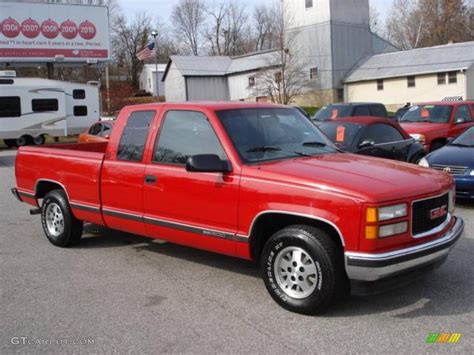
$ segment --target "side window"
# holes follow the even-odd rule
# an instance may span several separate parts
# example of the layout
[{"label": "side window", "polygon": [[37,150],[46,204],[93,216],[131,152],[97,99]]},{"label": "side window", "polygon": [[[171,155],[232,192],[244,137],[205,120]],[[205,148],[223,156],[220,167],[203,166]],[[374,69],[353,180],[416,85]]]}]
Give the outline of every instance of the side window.
[{"label": "side window", "polygon": [[391,126],[386,124],[375,124],[366,128],[361,138],[361,142],[367,140],[371,140],[375,142],[375,144],[379,144],[400,141],[404,140],[402,134],[397,130]]},{"label": "side window", "polygon": [[354,111],[353,116],[369,116],[371,115],[369,110],[368,106],[362,105],[364,106],[359,106],[355,107]]},{"label": "side window", "polygon": [[101,133],[100,136],[104,137],[111,134],[112,130],[112,126],[109,124],[103,124],[103,128]]},{"label": "side window", "polygon": [[0,117],[20,117],[21,115],[21,110],[20,97],[14,96],[3,96],[5,97],[0,97]]},{"label": "side window", "polygon": [[384,106],[382,105],[372,105],[374,106],[370,106],[371,116],[378,117],[388,117],[387,112]]},{"label": "side window", "polygon": [[73,92],[73,99],[85,99],[86,95],[85,90],[81,89],[74,89]]},{"label": "side window", "polygon": [[88,114],[87,106],[74,106],[73,108],[73,112],[74,116],[87,116]]},{"label": "side window", "polygon": [[43,112],[58,111],[58,100],[56,99],[33,99],[32,102],[32,111],[35,112]]},{"label": "side window", "polygon": [[472,118],[469,109],[467,105],[462,105],[458,107],[457,112],[455,118],[456,120],[462,118],[460,119],[464,119],[464,122],[471,122],[472,120]]},{"label": "side window", "polygon": [[89,133],[90,135],[94,135],[95,136],[100,134],[102,127],[103,126],[99,123],[97,123],[90,128]]},{"label": "side window", "polygon": [[117,153],[117,160],[128,161],[142,161],[143,157],[144,148],[150,127],[157,111],[137,111],[132,113],[131,113],[124,128],[120,141]]},{"label": "side window", "polygon": [[154,161],[171,164],[185,165],[187,157],[200,154],[216,154],[223,160],[228,160],[217,137],[212,127],[203,113],[192,111],[170,111],[166,113],[156,147],[155,145]]}]

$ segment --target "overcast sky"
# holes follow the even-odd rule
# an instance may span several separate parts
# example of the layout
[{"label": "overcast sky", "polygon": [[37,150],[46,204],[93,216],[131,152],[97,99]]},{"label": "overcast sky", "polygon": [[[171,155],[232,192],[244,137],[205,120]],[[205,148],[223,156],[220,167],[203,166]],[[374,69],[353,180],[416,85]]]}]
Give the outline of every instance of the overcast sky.
[{"label": "overcast sky", "polygon": [[[145,11],[153,15],[157,15],[161,20],[168,20],[174,4],[178,2],[178,0],[119,0],[120,3],[125,13],[133,16],[134,13]],[[383,20],[389,10],[392,0],[370,0],[371,4],[375,5]],[[239,2],[252,6],[253,4],[270,3],[276,0],[239,0]],[[211,3],[216,0],[203,0],[207,3]]]}]

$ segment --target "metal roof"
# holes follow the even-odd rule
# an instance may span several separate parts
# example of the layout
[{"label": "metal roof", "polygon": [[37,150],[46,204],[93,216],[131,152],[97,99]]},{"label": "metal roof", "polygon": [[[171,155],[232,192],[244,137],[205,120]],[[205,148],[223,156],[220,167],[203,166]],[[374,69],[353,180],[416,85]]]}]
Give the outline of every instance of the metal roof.
[{"label": "metal roof", "polygon": [[166,78],[167,73],[173,61],[177,68],[183,76],[224,76],[248,71],[252,71],[276,65],[275,62],[278,58],[275,54],[279,51],[273,50],[256,52],[240,56],[233,57],[227,56],[171,56],[165,70],[165,74],[162,80],[163,82]]},{"label": "metal roof", "polygon": [[380,54],[368,57],[360,61],[354,70],[345,79],[346,83],[371,80],[406,76],[458,70],[469,69],[474,63],[474,41],[468,42],[431,47]]}]

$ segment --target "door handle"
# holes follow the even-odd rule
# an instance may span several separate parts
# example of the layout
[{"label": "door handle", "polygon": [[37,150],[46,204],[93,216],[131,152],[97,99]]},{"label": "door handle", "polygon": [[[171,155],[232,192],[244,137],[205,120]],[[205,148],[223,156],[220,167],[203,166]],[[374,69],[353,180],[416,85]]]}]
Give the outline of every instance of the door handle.
[{"label": "door handle", "polygon": [[157,182],[157,177],[153,175],[146,175],[145,178],[145,183],[148,184],[153,184]]}]

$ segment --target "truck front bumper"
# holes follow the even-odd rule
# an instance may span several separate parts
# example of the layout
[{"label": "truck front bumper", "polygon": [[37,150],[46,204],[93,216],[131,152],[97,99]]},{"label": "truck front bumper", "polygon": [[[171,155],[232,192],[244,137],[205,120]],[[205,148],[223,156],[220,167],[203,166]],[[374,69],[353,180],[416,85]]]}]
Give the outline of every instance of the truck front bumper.
[{"label": "truck front bumper", "polygon": [[388,279],[393,279],[399,276],[409,276],[409,274],[420,274],[416,271],[426,270],[430,269],[430,266],[439,265],[444,262],[448,255],[450,250],[461,236],[464,229],[464,221],[460,218],[454,217],[456,221],[450,230],[442,237],[426,243],[403,249],[382,253],[369,253],[345,252],[345,264],[347,275],[351,281],[358,281],[366,283],[371,283]]}]

